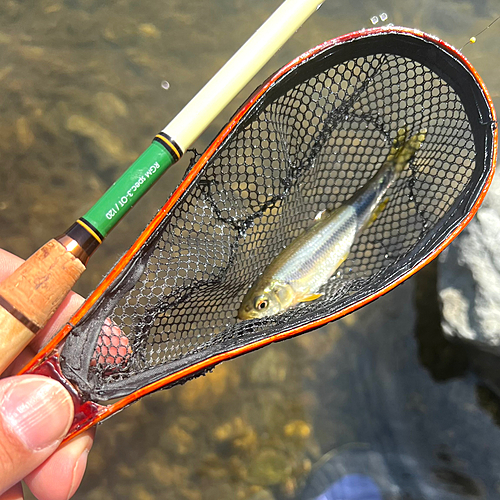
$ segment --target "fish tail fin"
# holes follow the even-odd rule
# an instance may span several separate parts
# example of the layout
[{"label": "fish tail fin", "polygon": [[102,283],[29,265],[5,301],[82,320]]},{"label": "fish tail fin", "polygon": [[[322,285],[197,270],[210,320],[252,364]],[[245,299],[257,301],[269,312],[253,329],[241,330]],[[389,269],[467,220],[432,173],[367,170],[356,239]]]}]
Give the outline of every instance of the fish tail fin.
[{"label": "fish tail fin", "polygon": [[403,127],[398,130],[397,136],[392,145],[388,158],[389,161],[394,163],[396,173],[398,174],[402,172],[421,145],[425,139],[427,133],[427,129],[423,128],[416,134],[407,139],[409,132],[408,127]]}]

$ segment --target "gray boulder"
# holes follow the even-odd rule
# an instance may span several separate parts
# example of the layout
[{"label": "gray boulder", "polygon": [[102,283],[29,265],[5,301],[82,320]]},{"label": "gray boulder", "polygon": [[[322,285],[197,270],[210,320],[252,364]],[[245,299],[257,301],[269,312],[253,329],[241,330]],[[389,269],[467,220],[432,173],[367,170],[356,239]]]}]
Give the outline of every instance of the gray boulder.
[{"label": "gray boulder", "polygon": [[500,178],[496,176],[484,201],[476,216],[459,236],[439,258],[438,290],[442,308],[442,326],[445,334],[451,337],[472,342],[478,347],[500,355]]}]

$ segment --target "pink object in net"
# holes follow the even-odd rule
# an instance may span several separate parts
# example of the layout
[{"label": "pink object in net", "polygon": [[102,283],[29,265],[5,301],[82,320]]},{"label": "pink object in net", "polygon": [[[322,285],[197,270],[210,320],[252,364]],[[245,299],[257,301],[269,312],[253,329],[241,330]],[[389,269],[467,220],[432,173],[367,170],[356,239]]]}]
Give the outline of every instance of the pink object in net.
[{"label": "pink object in net", "polygon": [[122,367],[127,364],[132,354],[132,350],[129,344],[129,340],[119,327],[109,318],[106,318],[101,328],[93,358],[91,362],[91,366],[103,365],[112,369]]}]

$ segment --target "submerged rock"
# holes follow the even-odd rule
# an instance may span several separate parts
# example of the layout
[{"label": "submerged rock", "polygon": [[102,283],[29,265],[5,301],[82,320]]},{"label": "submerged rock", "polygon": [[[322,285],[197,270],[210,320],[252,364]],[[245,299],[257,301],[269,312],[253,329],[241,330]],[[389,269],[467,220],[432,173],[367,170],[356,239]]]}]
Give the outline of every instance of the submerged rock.
[{"label": "submerged rock", "polygon": [[290,360],[286,353],[275,349],[266,349],[263,354],[257,357],[256,358],[249,372],[251,382],[255,384],[267,385],[270,384],[279,384],[286,380],[289,368]]},{"label": "submerged rock", "polygon": [[261,486],[269,486],[278,484],[284,481],[291,476],[291,468],[290,461],[287,459],[286,454],[278,450],[270,448],[261,450],[250,464],[248,472],[249,483]]},{"label": "submerged rock", "polygon": [[463,232],[441,256],[438,280],[438,290],[442,305],[442,326],[446,335],[475,343],[478,347],[485,348],[500,356],[500,254],[498,250],[500,246],[500,179],[495,178],[482,206],[476,216]]}]

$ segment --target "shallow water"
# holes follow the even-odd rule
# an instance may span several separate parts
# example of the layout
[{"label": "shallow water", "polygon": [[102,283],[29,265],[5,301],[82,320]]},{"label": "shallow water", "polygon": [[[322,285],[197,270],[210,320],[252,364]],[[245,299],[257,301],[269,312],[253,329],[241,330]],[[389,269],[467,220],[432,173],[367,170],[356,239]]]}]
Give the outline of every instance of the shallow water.
[{"label": "shallow water", "polygon": [[[83,484],[75,498],[97,500],[102,498],[139,499],[281,499],[297,497],[313,465],[324,453],[358,443],[387,459],[392,481],[398,481],[407,498],[500,498],[500,412],[485,373],[478,375],[475,351],[446,343],[439,329],[434,266],[365,309],[315,332],[223,364],[205,377],[145,399],[101,425]],[[82,215],[160,130],[281,2],[265,0],[166,0],[162,2],[79,0],[0,1],[0,186],[0,246],[25,257]],[[270,73],[305,50],[329,38],[372,25],[370,17],[386,12],[390,22],[429,31],[459,48],[500,13],[497,0],[327,2],[286,45],[195,144],[202,151],[243,99]],[[189,161],[185,158],[164,177],[113,232],[94,258],[76,289],[85,296],[143,228],[176,185]],[[500,91],[499,55],[500,21],[463,49],[486,83],[498,108]],[[308,491],[318,487],[313,478]]]}]

